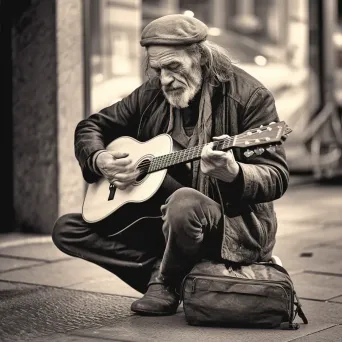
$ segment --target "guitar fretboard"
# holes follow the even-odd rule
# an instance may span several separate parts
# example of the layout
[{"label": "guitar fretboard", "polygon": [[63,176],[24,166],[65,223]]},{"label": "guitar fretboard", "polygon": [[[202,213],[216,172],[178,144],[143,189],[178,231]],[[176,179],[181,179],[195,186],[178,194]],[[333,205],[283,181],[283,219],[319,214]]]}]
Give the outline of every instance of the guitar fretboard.
[{"label": "guitar fretboard", "polygon": [[[247,153],[255,153],[248,150],[248,148],[257,147],[259,151],[254,152],[259,154],[263,153],[264,149],[258,147],[266,145],[266,149],[276,144],[280,144],[292,130],[288,128],[285,122],[282,121],[277,123],[273,122],[266,126],[261,126],[257,128],[250,129],[240,134],[221,140],[213,142],[213,150],[225,151],[234,147],[247,148]],[[141,163],[138,167],[142,175],[165,169],[178,164],[190,162],[201,158],[202,150],[209,143],[200,145],[152,158],[153,159],[148,158]]]},{"label": "guitar fretboard", "polygon": [[[174,152],[161,156],[152,158],[149,168],[147,173],[155,172],[169,167],[175,165],[188,162],[195,160],[200,159],[203,148],[209,144],[201,144],[190,148]],[[214,142],[214,146],[216,150],[227,150],[232,146],[233,138],[228,138],[221,141]]]}]

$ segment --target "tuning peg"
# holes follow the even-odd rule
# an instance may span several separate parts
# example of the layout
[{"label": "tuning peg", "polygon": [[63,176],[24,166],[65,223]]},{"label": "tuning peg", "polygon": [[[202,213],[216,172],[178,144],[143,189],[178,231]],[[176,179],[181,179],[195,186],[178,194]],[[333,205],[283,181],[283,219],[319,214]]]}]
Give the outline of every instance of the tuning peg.
[{"label": "tuning peg", "polygon": [[244,154],[247,158],[251,157],[254,153],[254,151],[247,149],[244,153]]},{"label": "tuning peg", "polygon": [[260,147],[255,149],[254,148],[254,152],[258,155],[261,155],[265,150],[265,149]]},{"label": "tuning peg", "polygon": [[276,147],[274,146],[268,146],[270,147],[266,148],[267,151],[271,153],[274,153],[276,151]]},{"label": "tuning peg", "polygon": [[277,122],[273,122],[269,123],[269,125],[277,124],[275,123]]},{"label": "tuning peg", "polygon": [[265,126],[261,125],[260,124],[260,128],[263,128]]}]

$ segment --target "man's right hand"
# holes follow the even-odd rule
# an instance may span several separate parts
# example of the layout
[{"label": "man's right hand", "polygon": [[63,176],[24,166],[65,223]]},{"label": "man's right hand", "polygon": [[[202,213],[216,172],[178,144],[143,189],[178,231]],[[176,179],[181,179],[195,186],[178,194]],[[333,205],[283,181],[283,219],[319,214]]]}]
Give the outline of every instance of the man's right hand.
[{"label": "man's right hand", "polygon": [[109,182],[114,184],[114,186],[121,190],[125,189],[135,181],[139,174],[139,171],[135,169],[131,159],[129,157],[128,159],[129,153],[106,151],[99,154],[96,160],[96,165],[100,171]]}]

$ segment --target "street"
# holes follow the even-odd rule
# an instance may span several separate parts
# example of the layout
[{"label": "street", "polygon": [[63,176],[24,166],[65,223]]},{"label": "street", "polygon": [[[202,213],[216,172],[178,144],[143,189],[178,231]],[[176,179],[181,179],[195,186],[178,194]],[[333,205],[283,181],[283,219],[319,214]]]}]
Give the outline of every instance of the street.
[{"label": "street", "polygon": [[[140,295],[106,270],[80,259],[72,258],[59,251],[53,244],[49,236],[9,234],[0,236],[0,341],[30,341],[190,341],[273,341],[311,341],[342,341],[342,183],[320,184],[314,182],[310,176],[292,176],[289,189],[283,197],[275,202],[279,225],[274,255],[278,255],[291,275],[309,321],[308,325],[300,324],[300,329],[294,331],[278,330],[261,330],[222,328],[208,328],[187,326],[181,306],[176,315],[167,317],[141,317],[130,312],[130,303]],[[296,322],[302,322],[297,317]]]}]

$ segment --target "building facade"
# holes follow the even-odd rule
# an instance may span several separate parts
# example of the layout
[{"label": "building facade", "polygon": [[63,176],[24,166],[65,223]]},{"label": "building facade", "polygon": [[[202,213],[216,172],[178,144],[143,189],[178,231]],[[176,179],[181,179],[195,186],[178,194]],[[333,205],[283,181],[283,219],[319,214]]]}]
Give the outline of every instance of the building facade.
[{"label": "building facade", "polygon": [[[73,136],[75,127],[79,120],[125,97],[146,78],[142,65],[144,52],[139,43],[141,29],[150,21],[164,14],[181,13],[197,17],[209,25],[209,38],[231,51],[233,61],[259,79],[274,92],[280,118],[285,120],[299,132],[307,125],[312,113],[317,112],[322,103],[320,95],[320,67],[315,56],[319,54],[320,44],[309,38],[310,33],[315,32],[315,21],[310,18],[314,10],[313,4],[320,1],[296,0],[80,0],[23,0],[14,5],[10,0],[0,0],[3,28],[1,36],[5,49],[3,69],[11,74],[2,79],[11,93],[4,101],[11,114],[4,119],[7,128],[12,128],[12,138],[5,141],[5,165],[6,179],[10,185],[5,194],[8,199],[5,212],[12,223],[0,230],[32,232],[50,234],[56,218],[68,212],[81,211],[86,185],[83,180],[79,166],[74,156]],[[311,168],[300,134],[292,133],[294,150],[289,148],[289,162],[294,167]]]}]

